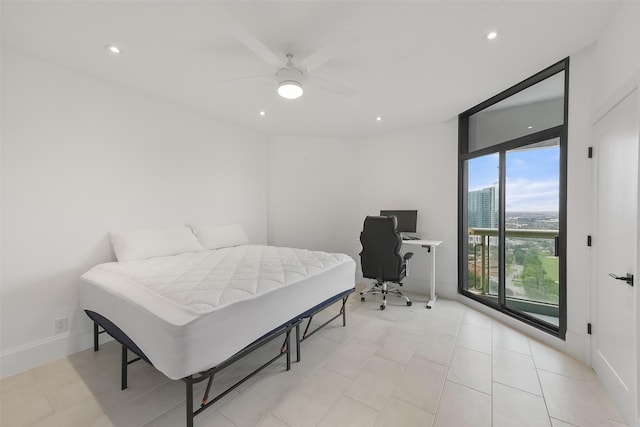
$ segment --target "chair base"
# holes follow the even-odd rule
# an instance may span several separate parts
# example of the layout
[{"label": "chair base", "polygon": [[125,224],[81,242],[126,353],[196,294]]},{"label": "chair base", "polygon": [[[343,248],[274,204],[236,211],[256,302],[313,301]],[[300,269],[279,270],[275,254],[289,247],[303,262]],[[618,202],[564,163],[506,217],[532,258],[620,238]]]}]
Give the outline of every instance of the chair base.
[{"label": "chair base", "polygon": [[[390,282],[377,282],[364,291],[360,292],[362,302],[366,301],[365,300],[365,296],[370,294],[372,295],[381,294],[383,298],[380,308],[382,310],[386,309],[387,298],[386,300],[387,295],[390,295],[403,298],[406,300],[406,306],[412,306],[412,301],[408,297],[404,296],[400,290],[394,286],[389,286]],[[403,284],[397,283],[401,286]]]}]

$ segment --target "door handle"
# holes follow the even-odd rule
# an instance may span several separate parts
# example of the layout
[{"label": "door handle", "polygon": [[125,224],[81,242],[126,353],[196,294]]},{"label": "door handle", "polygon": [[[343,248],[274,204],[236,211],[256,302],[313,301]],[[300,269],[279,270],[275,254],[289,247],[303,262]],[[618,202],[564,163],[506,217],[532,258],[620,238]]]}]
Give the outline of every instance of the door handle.
[{"label": "door handle", "polygon": [[626,274],[626,276],[618,276],[613,273],[608,273],[610,274],[608,275],[617,280],[621,280],[624,281],[631,286],[634,286],[634,275],[629,273]]}]

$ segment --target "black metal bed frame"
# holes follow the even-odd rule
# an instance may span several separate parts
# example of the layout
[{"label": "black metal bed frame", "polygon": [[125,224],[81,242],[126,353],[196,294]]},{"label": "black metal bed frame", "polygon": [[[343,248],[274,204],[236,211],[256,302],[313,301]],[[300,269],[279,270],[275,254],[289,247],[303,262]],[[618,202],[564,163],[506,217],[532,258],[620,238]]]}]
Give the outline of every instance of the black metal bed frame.
[{"label": "black metal bed frame", "polygon": [[[186,427],[193,427],[195,417],[281,357],[286,356],[286,371],[290,370],[291,357],[290,348],[291,332],[295,326],[296,336],[296,361],[300,363],[301,357],[300,344],[325,326],[339,317],[342,317],[343,328],[346,324],[346,301],[355,288],[337,294],[279,326],[247,346],[240,351],[221,363],[205,371],[182,378],[186,385]],[[214,377],[217,373],[249,354],[271,342],[283,334],[285,337],[278,354],[220,393],[209,401],[209,396]],[[106,332],[122,345],[121,362],[121,390],[127,389],[128,383],[128,365],[141,360],[153,365],[141,349],[117,326],[108,319],[98,313],[88,310],[84,310],[94,323],[94,351],[99,351],[99,335]],[[342,303],[339,313],[315,328],[309,331],[313,317],[317,314],[342,299]],[[199,409],[193,410],[193,385],[208,380],[207,386]],[[301,337],[300,333],[300,326],[307,318],[307,324]],[[138,356],[131,360],[128,359],[128,350]]]}]

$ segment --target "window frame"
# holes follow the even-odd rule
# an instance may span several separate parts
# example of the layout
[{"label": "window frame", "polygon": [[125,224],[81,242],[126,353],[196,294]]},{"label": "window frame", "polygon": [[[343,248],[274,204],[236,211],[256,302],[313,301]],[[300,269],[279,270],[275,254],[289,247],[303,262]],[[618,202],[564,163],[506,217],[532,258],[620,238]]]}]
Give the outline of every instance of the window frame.
[{"label": "window frame", "polygon": [[[567,322],[566,250],[567,246],[567,165],[569,85],[569,59],[568,57],[460,114],[458,120],[458,293],[564,340],[566,336]],[[559,312],[558,327],[549,323],[507,306],[505,288],[505,233],[506,151],[543,141],[559,137],[560,158],[559,193],[559,234],[558,238],[559,250],[559,301],[558,306]],[[499,224],[498,228],[499,250],[499,287],[497,304],[480,297],[465,289],[465,285],[468,281],[467,249],[468,231],[466,226],[468,194],[468,179],[467,160],[495,153],[499,153]],[[564,102],[563,111],[564,119],[562,124],[474,151],[469,153],[469,117],[554,75],[564,71]]]}]

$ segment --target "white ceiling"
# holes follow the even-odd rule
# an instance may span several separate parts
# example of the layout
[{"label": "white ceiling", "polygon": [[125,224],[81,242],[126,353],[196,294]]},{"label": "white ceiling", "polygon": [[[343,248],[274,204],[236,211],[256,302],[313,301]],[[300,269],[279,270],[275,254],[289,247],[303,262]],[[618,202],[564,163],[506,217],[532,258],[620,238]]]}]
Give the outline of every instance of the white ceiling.
[{"label": "white ceiling", "polygon": [[[268,134],[287,134],[315,136],[358,136],[423,126],[450,118],[531,75],[596,41],[619,4],[612,1],[469,1],[386,1],[292,1],[288,2],[192,1],[1,1],[2,45],[34,55],[137,92],[163,99],[237,125]],[[314,75],[355,88],[358,94],[349,98],[306,85],[302,99],[284,100],[276,94],[275,71],[230,35],[226,26],[233,22],[252,33],[273,51],[283,56],[289,51],[302,58],[349,31],[358,39],[337,56],[314,71]],[[120,46],[124,53],[118,57],[106,52],[105,45],[112,43]],[[274,73],[273,79],[228,80]],[[494,41],[486,41],[485,34],[495,28],[500,36]],[[260,109],[266,111],[266,117],[259,116]]]}]

